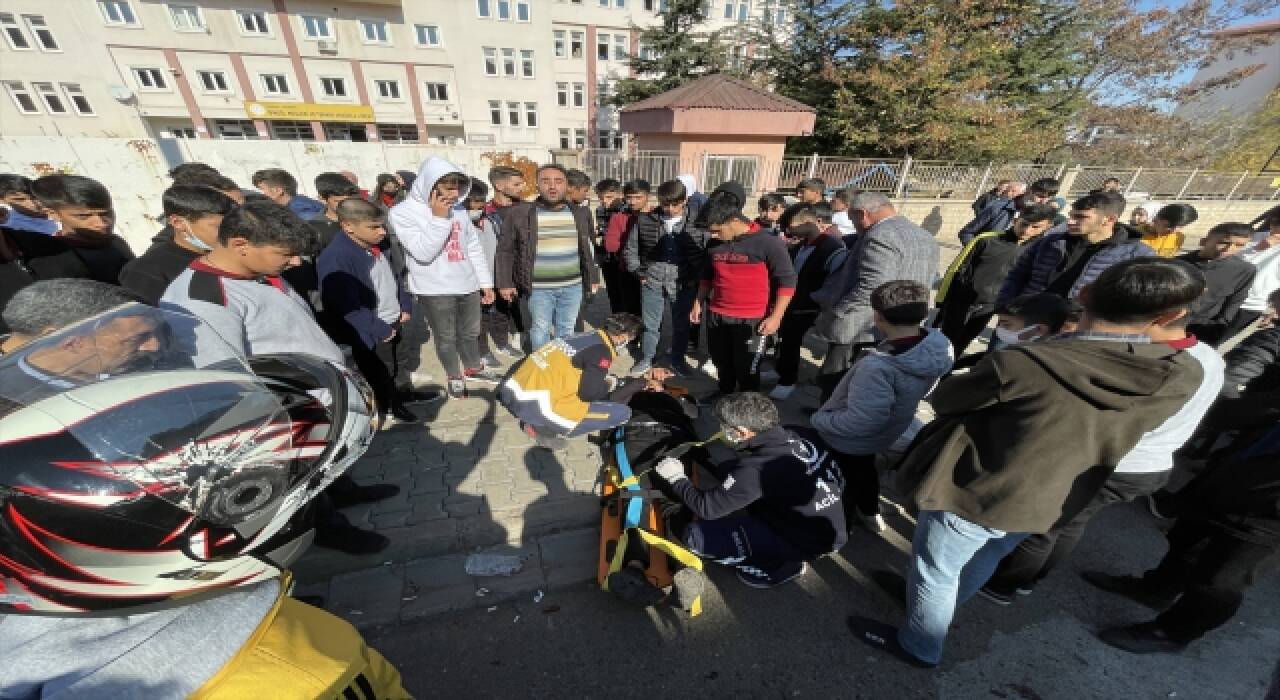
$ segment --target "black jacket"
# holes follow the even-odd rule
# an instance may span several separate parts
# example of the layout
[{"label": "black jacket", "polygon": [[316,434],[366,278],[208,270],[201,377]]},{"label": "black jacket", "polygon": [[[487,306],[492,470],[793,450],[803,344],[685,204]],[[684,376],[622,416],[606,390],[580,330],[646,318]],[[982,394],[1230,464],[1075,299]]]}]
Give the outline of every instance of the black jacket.
[{"label": "black jacket", "polygon": [[843,480],[829,450],[811,429],[797,427],[788,429],[779,426],[758,435],[748,441],[736,464],[728,465],[727,474],[721,485],[704,490],[683,479],[672,485],[672,489],[697,516],[704,519],[722,518],[742,509],[770,527],[772,531],[809,557],[815,557],[838,550],[847,541],[843,506],[840,502]]},{"label": "black jacket", "polygon": [[[810,298],[811,294],[821,288],[827,277],[829,264],[833,255],[845,250],[837,230],[833,229],[831,234],[820,234],[811,245],[803,244],[794,247],[791,253],[793,264],[796,268],[797,282],[792,300],[787,309],[787,313],[816,313],[820,310],[818,304]],[[795,264],[798,254],[807,247],[813,248],[801,265]],[[832,262],[831,267],[839,266]]]},{"label": "black jacket", "polygon": [[1195,251],[1180,255],[1176,258],[1198,268],[1206,276],[1207,288],[1192,310],[1187,329],[1205,343],[1216,345],[1223,340],[1221,336],[1248,296],[1256,274],[1256,266],[1238,257],[1230,257],[1213,260],[1205,260]]},{"label": "black jacket", "polygon": [[[642,213],[635,217],[632,229],[623,246],[622,256],[628,271],[639,276],[645,276],[647,266],[654,262],[667,262],[663,255],[663,245],[668,236],[664,223],[664,214],[659,207],[651,211]],[[695,209],[686,211],[677,229],[670,235],[674,256],[673,261],[680,269],[679,280],[683,283],[697,282],[705,259],[705,233],[693,225],[699,212]]]},{"label": "black jacket", "polygon": [[955,273],[948,289],[944,305],[959,304],[969,307],[969,316],[994,313],[996,307],[996,300],[1007,276],[1027,242],[1019,243],[1016,235],[1010,230],[998,235],[979,239],[973,243],[973,249]]},{"label": "black jacket", "polygon": [[172,280],[182,273],[194,259],[201,257],[201,253],[183,248],[174,241],[173,231],[171,227],[165,227],[152,240],[152,245],[139,257],[127,264],[120,272],[120,284],[147,303],[153,305],[157,304]]},{"label": "black jacket", "polygon": [[[501,231],[495,256],[495,284],[498,289],[514,288],[524,295],[529,294],[533,286],[533,269],[536,256],[538,235],[537,230],[537,202],[517,202],[503,212]],[[580,267],[583,283],[587,287],[599,284],[600,274],[594,258],[593,232],[591,217],[588,211],[581,207],[569,206],[577,227]]]},{"label": "black jacket", "polygon": [[127,242],[118,235],[112,234],[106,237],[93,236],[61,237],[72,249],[74,253],[82,262],[88,273],[87,277],[108,284],[119,285],[120,272],[127,263],[133,260],[135,256]]},{"label": "black jacket", "polygon": [[[1219,423],[1213,427],[1245,430],[1232,445],[1211,457],[1210,468],[1184,488],[1192,508],[1181,517],[1204,520],[1211,526],[1239,539],[1271,546],[1280,545],[1280,401],[1280,400],[1280,391],[1251,398],[1236,411],[1224,412],[1225,405],[1216,406],[1206,418],[1206,424],[1230,417],[1229,423]],[[1219,404],[1241,403],[1245,400],[1228,400]]]},{"label": "black jacket", "polygon": [[1253,332],[1225,356],[1226,369],[1222,396],[1232,398],[1240,396],[1242,386],[1245,394],[1251,396],[1258,393],[1280,391],[1280,326]]},{"label": "black jacket", "polygon": [[[60,238],[45,234],[0,227],[0,275],[0,310],[4,307],[16,292],[35,281],[59,278],[91,278],[90,269],[77,251]],[[0,333],[8,333],[8,327],[0,319]]]}]

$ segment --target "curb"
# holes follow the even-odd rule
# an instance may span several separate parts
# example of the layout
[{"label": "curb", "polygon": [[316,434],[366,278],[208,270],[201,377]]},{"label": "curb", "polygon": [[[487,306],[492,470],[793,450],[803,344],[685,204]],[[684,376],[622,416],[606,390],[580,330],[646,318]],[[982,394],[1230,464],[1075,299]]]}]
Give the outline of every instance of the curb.
[{"label": "curb", "polygon": [[488,548],[483,552],[519,556],[524,562],[522,569],[509,576],[472,576],[464,571],[468,553],[453,553],[411,560],[401,563],[388,561],[381,566],[337,575],[326,581],[297,584],[293,595],[323,596],[327,610],[363,630],[421,620],[447,613],[480,608],[490,608],[528,594],[558,589],[594,579],[597,574],[599,532],[595,527],[578,529],[537,537],[525,545],[504,545]]}]

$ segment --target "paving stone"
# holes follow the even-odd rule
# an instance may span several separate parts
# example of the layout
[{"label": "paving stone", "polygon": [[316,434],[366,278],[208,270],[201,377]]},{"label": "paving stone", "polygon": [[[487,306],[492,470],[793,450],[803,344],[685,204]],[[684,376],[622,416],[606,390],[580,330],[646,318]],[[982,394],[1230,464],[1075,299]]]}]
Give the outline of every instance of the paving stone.
[{"label": "paving stone", "polygon": [[426,557],[438,556],[457,551],[461,548],[457,536],[460,520],[451,518],[443,518],[426,522],[417,523],[405,528],[408,540],[404,549],[404,558],[409,560]]},{"label": "paving stone", "polygon": [[384,463],[381,475],[384,480],[395,480],[412,477],[415,471],[418,466],[417,462],[408,460],[398,460]]},{"label": "paving stone", "polygon": [[573,584],[592,579],[597,575],[599,551],[599,533],[597,529],[586,528],[545,536],[537,539],[542,563],[548,586],[552,588]]},{"label": "paving stone", "polygon": [[472,496],[465,500],[454,502],[450,502],[446,499],[443,505],[445,511],[452,517],[461,517],[474,516],[480,514],[483,508],[483,504],[480,498]]},{"label": "paving stone", "polygon": [[503,546],[486,549],[479,553],[488,553],[519,556],[524,563],[522,570],[509,576],[473,577],[477,590],[487,589],[488,593],[479,602],[483,605],[491,605],[522,596],[546,587],[546,582],[539,550],[535,543],[518,548]]},{"label": "paving stone", "polygon": [[379,501],[374,504],[373,513],[376,516],[380,514],[409,511],[409,490],[402,488],[395,496]]},{"label": "paving stone", "polygon": [[371,514],[376,504],[358,504],[342,509],[341,512],[352,524],[358,527],[368,527],[371,521]]},{"label": "paving stone", "polygon": [[538,535],[556,530],[576,529],[590,525],[599,519],[599,502],[596,498],[584,495],[577,498],[554,501],[541,501],[530,505],[523,513],[524,529],[524,536]]},{"label": "paving stone", "polygon": [[452,611],[468,609],[478,604],[474,581],[465,571],[466,553],[411,561],[405,567],[405,580],[400,612],[401,621]]},{"label": "paving stone", "polygon": [[375,529],[380,531],[392,528],[400,528],[406,526],[411,513],[410,509],[401,511],[382,513],[374,513],[372,516],[372,522]]},{"label": "paving stone", "polygon": [[404,579],[404,568],[391,566],[380,566],[372,569],[335,576],[330,583],[330,599],[327,605],[331,611],[360,627],[368,627],[398,622]]},{"label": "paving stone", "polygon": [[444,493],[426,493],[410,497],[410,505],[411,509],[410,520],[412,524],[449,516],[444,507]]},{"label": "paving stone", "polygon": [[459,548],[465,551],[470,551],[478,547],[485,547],[505,543],[512,539],[518,539],[520,535],[510,523],[497,519],[493,513],[487,511],[481,516],[457,519],[458,526],[457,541]]}]

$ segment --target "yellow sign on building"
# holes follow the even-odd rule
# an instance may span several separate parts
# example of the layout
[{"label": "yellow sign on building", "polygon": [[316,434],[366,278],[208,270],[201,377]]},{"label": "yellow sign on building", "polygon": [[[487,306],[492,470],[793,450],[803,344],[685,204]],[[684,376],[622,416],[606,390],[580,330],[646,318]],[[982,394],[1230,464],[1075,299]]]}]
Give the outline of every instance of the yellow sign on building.
[{"label": "yellow sign on building", "polygon": [[265,120],[289,120],[370,123],[374,121],[373,107],[357,105],[336,105],[305,103],[244,101],[245,112],[250,118]]}]

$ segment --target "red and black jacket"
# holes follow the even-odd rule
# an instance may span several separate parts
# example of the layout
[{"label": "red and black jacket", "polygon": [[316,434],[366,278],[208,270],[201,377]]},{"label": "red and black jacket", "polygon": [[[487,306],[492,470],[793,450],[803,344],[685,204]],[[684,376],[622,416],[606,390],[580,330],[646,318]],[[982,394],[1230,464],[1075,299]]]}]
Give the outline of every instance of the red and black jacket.
[{"label": "red and black jacket", "polygon": [[702,286],[711,289],[709,310],[723,316],[752,319],[765,317],[772,303],[771,289],[779,298],[793,296],[797,281],[797,276],[785,243],[778,236],[757,229],[709,249],[707,253],[709,264],[704,266]]}]

